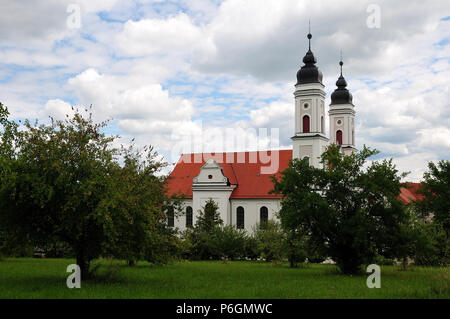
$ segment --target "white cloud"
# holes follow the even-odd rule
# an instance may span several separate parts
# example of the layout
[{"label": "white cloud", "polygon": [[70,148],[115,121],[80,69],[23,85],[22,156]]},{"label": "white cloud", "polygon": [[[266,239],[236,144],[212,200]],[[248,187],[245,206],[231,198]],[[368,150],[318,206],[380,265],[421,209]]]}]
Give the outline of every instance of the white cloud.
[{"label": "white cloud", "polygon": [[208,41],[202,29],[193,24],[189,17],[182,12],[175,16],[171,16],[166,19],[145,19],[137,21],[130,20],[125,23],[123,31],[117,37],[117,42],[120,48],[125,54],[133,56],[139,56],[155,54],[164,54],[171,53],[171,55],[184,55],[195,50],[207,49]]},{"label": "white cloud", "polygon": [[312,47],[324,76],[328,97],[334,87],[338,74],[339,49],[344,51],[344,72],[356,105],[356,140],[359,148],[364,144],[378,148],[387,156],[394,156],[401,169],[414,171],[414,178],[420,175],[428,160],[449,159],[450,95],[448,84],[450,76],[450,21],[441,21],[450,7],[449,1],[377,1],[381,8],[381,29],[369,29],[366,25],[368,0],[357,3],[347,0],[337,2],[321,0],[310,3],[296,1],[227,0],[220,2],[205,0],[167,2],[144,0],[137,7],[134,1],[81,1],[83,25],[81,30],[69,30],[66,25],[68,0],[50,0],[32,6],[25,0],[4,0],[0,5],[0,95],[15,117],[60,117],[69,110],[67,101],[75,101],[77,105],[87,106],[93,104],[96,117],[115,117],[116,129],[125,134],[136,135],[140,143],[151,143],[167,151],[173,146],[172,132],[197,132],[201,129],[194,119],[202,119],[207,128],[237,128],[280,127],[281,145],[289,146],[294,124],[293,83],[307,46],[307,20],[311,19],[313,37]]},{"label": "white cloud", "polygon": [[43,116],[50,116],[54,118],[56,120],[61,120],[65,119],[67,114],[70,118],[71,117],[73,116],[74,112],[71,105],[70,104],[59,99],[54,99],[47,101],[47,102],[44,107],[43,114],[44,112]]}]

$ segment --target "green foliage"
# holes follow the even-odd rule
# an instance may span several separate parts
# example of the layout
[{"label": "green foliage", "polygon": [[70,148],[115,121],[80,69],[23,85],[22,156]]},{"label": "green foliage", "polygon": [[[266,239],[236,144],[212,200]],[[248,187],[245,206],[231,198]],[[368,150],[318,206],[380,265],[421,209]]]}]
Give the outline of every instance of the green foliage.
[{"label": "green foliage", "polygon": [[414,204],[414,208],[423,219],[422,223],[419,225],[420,231],[420,236],[418,241],[414,258],[416,264],[425,265],[446,265],[450,264],[450,169],[450,161],[441,160],[436,164],[431,161],[428,165],[429,170],[424,173],[424,180],[419,189],[419,194],[423,195],[423,199],[417,200]]},{"label": "green foliage", "polygon": [[258,241],[256,237],[252,235],[247,235],[246,240],[244,244],[245,257],[251,260],[255,260],[259,258],[260,256]]},{"label": "green foliage", "polygon": [[220,256],[220,258],[228,260],[232,260],[241,259],[246,257],[247,237],[245,230],[239,229],[232,225],[228,225],[228,226],[216,228],[213,235],[213,246],[216,250],[216,255]]},{"label": "green foliage", "polygon": [[253,235],[256,240],[258,244],[258,248],[260,256],[267,261],[280,262],[284,259],[286,254],[285,247],[285,234],[282,229],[280,224],[273,220],[268,220],[267,222],[261,225],[257,224],[253,230]]},{"label": "green foliage", "polygon": [[288,259],[290,263],[290,267],[293,268],[297,266],[297,263],[304,263],[308,255],[307,246],[307,237],[303,234],[301,234],[299,230],[292,230],[287,232],[284,238],[284,244],[285,242],[284,248],[286,251]]},{"label": "green foliage", "polygon": [[322,156],[323,170],[310,166],[307,160],[294,159],[278,181],[274,176],[274,192],[282,194],[282,207],[280,213],[281,222],[284,229],[303,229],[313,242],[322,244],[327,255],[335,261],[343,273],[351,274],[357,273],[362,265],[371,261],[379,254],[383,255],[388,251],[393,252],[399,239],[397,235],[401,227],[408,218],[404,205],[397,199],[402,185],[400,181],[404,174],[399,174],[391,160],[374,161],[364,170],[365,160],[378,152],[365,147],[358,153],[346,156],[341,153],[339,148],[333,145]]},{"label": "green foliage", "polygon": [[154,152],[152,147],[144,147],[142,151],[136,150],[132,145],[127,149],[120,149],[124,159],[124,166],[115,165],[111,171],[105,197],[100,204],[100,208],[106,217],[104,228],[107,239],[104,244],[104,252],[108,255],[116,258],[128,260],[133,265],[135,261],[145,259],[157,263],[167,262],[170,258],[172,249],[177,246],[175,235],[172,230],[167,227],[165,210],[174,208],[175,202],[167,198],[165,192],[164,178],[156,176],[166,164],[157,160],[158,154]]},{"label": "green foliage", "polygon": [[442,160],[437,163],[437,165],[431,162],[428,165],[429,170],[424,173],[424,180],[419,189],[419,193],[423,195],[423,200],[416,201],[416,207],[423,217],[431,217],[432,215],[433,220],[442,225],[447,233],[450,233],[450,161],[446,160],[447,161]]},{"label": "green foliage", "polygon": [[218,210],[218,205],[210,198],[205,204],[202,210],[200,210],[197,219],[195,227],[198,231],[205,232],[212,232],[217,227],[223,225],[223,221],[220,217],[220,214]]},{"label": "green foliage", "polygon": [[414,248],[414,253],[411,257],[413,258],[416,265],[431,266],[445,266],[450,264],[450,241],[444,228],[440,223],[422,221],[416,224],[416,227],[418,235]]},{"label": "green foliage", "polygon": [[258,255],[257,247],[257,243],[254,238],[248,236],[245,230],[238,229],[232,225],[223,226],[223,222],[220,217],[217,204],[211,199],[206,202],[204,207],[199,212],[195,226],[191,229],[186,230],[183,236],[185,248],[189,251],[183,255],[189,259],[200,260],[207,260],[211,259],[216,260],[220,259],[227,260],[232,260],[248,258],[252,258],[256,259]]},{"label": "green foliage", "polygon": [[32,244],[27,237],[19,236],[15,233],[10,231],[4,230],[0,230],[0,256],[9,257],[33,257],[34,248]]},{"label": "green foliage", "polygon": [[187,229],[186,236],[191,246],[191,250],[190,255],[192,259],[198,259],[202,260],[213,259],[219,259],[221,255],[218,250],[216,236],[219,229],[223,222],[218,211],[218,205],[211,199],[209,199],[201,210],[198,211],[198,216],[195,225],[192,229]]},{"label": "green foliage", "polygon": [[[164,207],[166,200],[163,188],[163,179],[156,177],[156,173],[164,164],[159,161],[151,148],[145,149],[142,153],[133,149],[117,149],[112,146],[118,136],[107,136],[102,132],[109,122],[94,123],[91,113],[86,117],[76,109],[74,115],[61,122],[52,120],[50,125],[25,122],[25,130],[19,132],[15,131],[9,135],[2,134],[2,139],[11,138],[14,143],[3,143],[1,157],[8,165],[2,166],[0,192],[0,218],[7,228],[33,241],[35,246],[44,247],[55,241],[67,244],[73,251],[84,278],[89,276],[90,262],[104,253],[129,260],[143,258],[153,249],[150,238],[154,241],[171,242],[173,236],[164,231],[165,220]],[[120,156],[124,158],[124,166],[120,165]],[[13,144],[14,148],[3,146]],[[0,114],[6,114],[1,108]]]}]

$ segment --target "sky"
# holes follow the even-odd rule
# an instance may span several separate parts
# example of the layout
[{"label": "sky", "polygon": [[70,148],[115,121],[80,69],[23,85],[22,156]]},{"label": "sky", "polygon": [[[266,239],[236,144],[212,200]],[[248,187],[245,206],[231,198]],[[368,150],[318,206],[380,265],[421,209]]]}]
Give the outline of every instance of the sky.
[{"label": "sky", "polygon": [[[324,77],[327,111],[339,72],[340,50],[344,61],[343,72],[353,97],[356,113],[356,148],[366,145],[381,151],[376,159],[393,158],[400,172],[410,172],[405,180],[420,181],[429,161],[450,159],[450,1],[387,1],[213,0],[98,0],[1,0],[0,5],[0,101],[8,107],[14,120],[36,119],[45,124],[51,116],[59,120],[72,112],[71,106],[83,108],[91,106],[96,120],[111,120],[105,132],[123,136],[117,143],[128,144],[133,137],[137,146],[152,145],[170,163],[176,162],[180,153],[190,151],[228,151],[278,148],[289,149],[294,131],[294,89],[296,73],[307,50],[308,20],[311,26],[312,48]],[[184,149],[186,141],[195,147],[189,150]],[[280,136],[277,144],[271,136]]]}]

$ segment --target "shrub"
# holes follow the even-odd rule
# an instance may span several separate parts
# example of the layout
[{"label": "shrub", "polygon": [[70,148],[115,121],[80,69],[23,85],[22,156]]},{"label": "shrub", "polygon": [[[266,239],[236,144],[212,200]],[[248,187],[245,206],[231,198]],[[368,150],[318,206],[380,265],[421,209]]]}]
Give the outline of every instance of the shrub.
[{"label": "shrub", "polygon": [[258,243],[257,239],[253,236],[247,236],[246,238],[244,250],[245,250],[245,257],[249,259],[254,260],[258,259],[260,256],[260,252],[258,247]]},{"label": "shrub", "polygon": [[247,234],[245,230],[237,229],[234,225],[229,225],[224,227],[216,228],[213,238],[214,244],[213,244],[217,254],[222,258],[232,260],[245,258],[246,254],[246,248]]},{"label": "shrub", "polygon": [[291,231],[287,232],[283,239],[284,239],[284,248],[286,252],[291,268],[297,267],[297,263],[301,263],[305,261],[307,257],[306,242],[306,237],[298,234],[298,231]]},{"label": "shrub", "polygon": [[416,241],[413,258],[416,265],[433,266],[447,266],[450,262],[450,241],[442,225],[435,222],[423,222],[417,224],[418,232],[418,237]]},{"label": "shrub", "polygon": [[285,243],[285,235],[282,230],[281,226],[277,221],[270,220],[260,226],[258,223],[254,228],[254,236],[258,244],[258,249],[261,257],[268,261],[281,261],[285,256],[285,251],[284,247]]}]

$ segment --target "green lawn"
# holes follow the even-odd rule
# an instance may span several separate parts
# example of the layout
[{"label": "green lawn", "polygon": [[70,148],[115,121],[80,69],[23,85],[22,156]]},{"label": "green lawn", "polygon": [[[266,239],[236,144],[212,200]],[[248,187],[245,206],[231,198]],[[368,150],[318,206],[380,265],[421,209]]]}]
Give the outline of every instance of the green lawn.
[{"label": "green lawn", "polygon": [[304,268],[289,269],[287,265],[275,266],[270,263],[256,262],[181,262],[165,266],[152,266],[144,262],[131,269],[121,262],[101,261],[96,280],[82,282],[81,289],[67,289],[66,284],[66,267],[75,261],[68,259],[35,259],[19,258],[0,261],[0,298],[450,298],[450,268],[438,268],[412,267],[407,272],[399,271],[399,267],[387,266],[382,267],[380,289],[369,289],[366,285],[366,276],[346,276],[338,274],[334,265],[310,265]]}]

